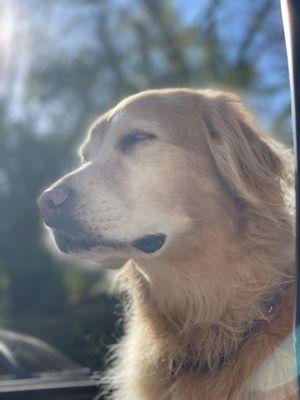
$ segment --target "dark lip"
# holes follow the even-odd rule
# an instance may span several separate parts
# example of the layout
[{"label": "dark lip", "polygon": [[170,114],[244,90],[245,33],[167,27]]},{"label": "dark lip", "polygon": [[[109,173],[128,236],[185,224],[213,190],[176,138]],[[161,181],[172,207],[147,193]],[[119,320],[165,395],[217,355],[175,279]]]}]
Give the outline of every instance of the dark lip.
[{"label": "dark lip", "polygon": [[109,240],[101,238],[97,238],[93,236],[82,233],[80,235],[76,234],[70,234],[60,229],[53,229],[55,240],[58,246],[61,251],[66,253],[75,252],[75,253],[81,250],[87,251],[94,247],[107,247],[116,249],[120,249],[126,247],[124,243]]},{"label": "dark lip", "polygon": [[161,249],[164,245],[166,240],[166,235],[161,233],[157,234],[147,235],[140,237],[133,242],[132,243],[133,246],[142,252],[148,254],[152,254],[156,252]]},{"label": "dark lip", "polygon": [[81,231],[80,234],[73,234],[69,233],[64,230],[55,228],[53,231],[56,243],[60,250],[65,253],[79,253],[81,250],[88,251],[92,248],[99,247],[121,250],[126,248],[133,247],[139,251],[146,254],[153,254],[162,248],[166,240],[166,235],[160,234],[145,235],[138,238],[131,243],[127,243],[118,241],[114,241],[99,237],[96,237],[90,234],[85,233]]}]

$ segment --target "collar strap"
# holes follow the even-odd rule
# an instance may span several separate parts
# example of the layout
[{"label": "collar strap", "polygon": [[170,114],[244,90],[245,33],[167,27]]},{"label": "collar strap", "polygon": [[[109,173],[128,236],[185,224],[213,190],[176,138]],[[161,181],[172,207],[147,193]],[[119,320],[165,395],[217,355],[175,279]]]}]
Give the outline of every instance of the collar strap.
[{"label": "collar strap", "polygon": [[[193,370],[198,370],[202,372],[209,372],[213,369],[207,363],[200,360],[195,362],[185,362],[180,369],[174,361],[170,373],[171,378],[176,379],[176,376],[181,372],[189,372]],[[246,341],[249,337],[255,333],[260,330],[264,323],[264,318],[259,320],[254,320],[250,326],[247,326],[242,336],[239,346]],[[281,292],[274,294],[265,301],[265,311],[267,316],[271,315],[274,312],[280,293]],[[220,369],[228,361],[234,356],[234,352],[229,353],[225,353],[220,356],[218,365],[215,369]]]}]

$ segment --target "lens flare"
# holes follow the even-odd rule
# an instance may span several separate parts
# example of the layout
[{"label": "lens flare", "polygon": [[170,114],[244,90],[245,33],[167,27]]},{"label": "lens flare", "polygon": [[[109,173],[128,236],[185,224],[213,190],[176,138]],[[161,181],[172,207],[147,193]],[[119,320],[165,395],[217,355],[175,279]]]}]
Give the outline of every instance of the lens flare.
[{"label": "lens flare", "polygon": [[6,1],[6,3],[5,1],[0,9],[0,44],[1,52],[8,52],[12,44],[14,32],[15,20],[12,6],[12,2]]},{"label": "lens flare", "polygon": [[10,66],[13,52],[12,51],[14,34],[15,26],[15,18],[13,6],[13,1],[7,1],[1,2],[0,9],[0,96],[3,96],[5,93],[10,80]]}]

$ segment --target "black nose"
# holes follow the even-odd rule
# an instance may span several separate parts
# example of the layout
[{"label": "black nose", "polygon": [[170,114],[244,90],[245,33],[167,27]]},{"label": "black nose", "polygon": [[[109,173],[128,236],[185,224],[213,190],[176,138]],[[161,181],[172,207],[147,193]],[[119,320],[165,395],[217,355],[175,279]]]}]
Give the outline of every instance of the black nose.
[{"label": "black nose", "polygon": [[73,192],[74,191],[65,185],[61,185],[45,191],[41,195],[38,199],[37,203],[40,209],[45,222],[48,226],[53,227],[56,223],[60,217],[62,211],[69,202],[70,199]]}]

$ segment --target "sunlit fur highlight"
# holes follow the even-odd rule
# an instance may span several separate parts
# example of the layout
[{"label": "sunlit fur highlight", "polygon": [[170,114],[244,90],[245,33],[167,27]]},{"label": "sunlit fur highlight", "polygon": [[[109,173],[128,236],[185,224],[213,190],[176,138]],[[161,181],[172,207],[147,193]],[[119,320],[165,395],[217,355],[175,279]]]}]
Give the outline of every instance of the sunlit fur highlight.
[{"label": "sunlit fur highlight", "polygon": [[[224,236],[225,229],[221,219],[218,225],[205,227],[211,243],[205,254],[198,254],[198,264],[179,269],[163,263],[155,272],[149,272],[148,266],[131,261],[120,271],[120,285],[128,294],[128,304],[126,313],[125,336],[112,352],[113,365],[103,380],[113,392],[112,398],[126,400],[178,400],[233,399],[244,400],[269,397],[258,397],[249,389],[251,378],[258,367],[292,329],[294,263],[293,170],[291,154],[283,146],[260,134],[249,116],[236,97],[230,94],[207,91],[187,90],[154,91],[155,97],[168,93],[171,108],[178,111],[177,118],[185,118],[186,122],[195,133],[205,135],[206,148],[200,151],[209,152],[216,174],[212,175],[224,189],[234,204],[234,222],[239,231],[238,240],[234,242]],[[222,273],[227,270],[223,286],[219,275],[211,273],[204,280],[202,270],[208,270],[222,264]],[[206,109],[205,114],[199,111],[199,121],[189,115],[182,115],[180,105],[184,101],[192,111],[190,115],[195,116],[195,109]],[[270,313],[265,303],[276,294],[275,312]],[[261,321],[262,328],[251,331],[256,321]],[[250,336],[245,339],[247,330]]]}]

